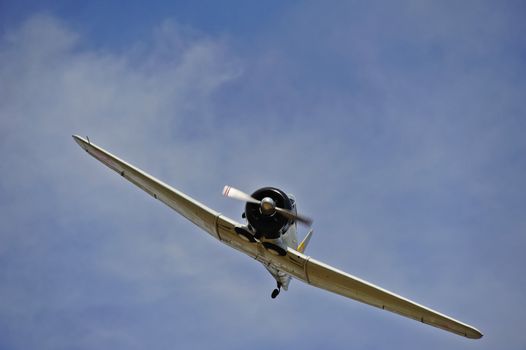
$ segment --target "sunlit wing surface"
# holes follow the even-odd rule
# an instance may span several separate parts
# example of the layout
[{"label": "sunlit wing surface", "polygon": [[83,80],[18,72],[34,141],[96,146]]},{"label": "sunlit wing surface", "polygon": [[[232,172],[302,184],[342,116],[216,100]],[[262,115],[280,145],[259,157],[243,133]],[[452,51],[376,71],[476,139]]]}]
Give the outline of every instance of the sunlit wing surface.
[{"label": "sunlit wing surface", "polygon": [[218,213],[168,185],[133,166],[95,145],[78,136],[73,136],[77,143],[92,156],[119,174],[124,178],[143,190],[155,198],[161,201],[188,219],[192,222],[212,235],[217,236],[217,229],[216,229]]},{"label": "sunlit wing surface", "polygon": [[482,333],[476,329],[468,325],[397,295],[316,260],[293,249],[289,248],[285,256],[276,256],[270,253],[259,243],[252,243],[239,238],[234,229],[239,223],[209,208],[188,196],[93,144],[78,136],[73,136],[76,142],[91,155],[126,179],[179,213],[220,241],[236,249],[241,251],[266,265],[271,265],[275,268],[309,284],[382,309],[393,312],[429,325],[473,339],[482,338]]},{"label": "sunlit wing surface", "polygon": [[85,139],[74,134],[73,139],[89,154],[116,172],[121,176],[146,192],[156,199],[159,200],[207,232],[214,237],[231,246],[251,256],[260,260],[265,256],[270,255],[266,250],[258,245],[248,244],[235,233],[234,228],[242,225],[226,217],[202,204],[190,197],[128,163]]},{"label": "sunlit wing surface", "polygon": [[356,300],[373,306],[405,316],[429,325],[473,339],[477,339],[482,337],[482,333],[476,329],[468,325],[388,291],[314,259],[293,250],[289,250],[287,256],[293,264],[303,266],[303,274],[294,274],[294,276],[312,285]]}]

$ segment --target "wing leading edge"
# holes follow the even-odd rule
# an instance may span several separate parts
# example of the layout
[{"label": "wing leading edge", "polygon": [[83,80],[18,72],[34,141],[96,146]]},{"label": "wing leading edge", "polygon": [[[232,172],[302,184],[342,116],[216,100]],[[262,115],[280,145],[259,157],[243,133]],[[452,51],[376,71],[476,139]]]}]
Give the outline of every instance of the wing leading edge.
[{"label": "wing leading edge", "polygon": [[220,241],[248,255],[266,265],[270,265],[296,278],[319,288],[377,307],[468,338],[477,339],[482,337],[482,333],[473,327],[411,301],[314,259],[290,248],[286,256],[275,256],[267,252],[260,243],[255,244],[247,242],[238,237],[234,230],[239,223],[211,209],[188,196],[77,135],[73,135],[74,140],[89,154],[156,199],[161,201]]}]

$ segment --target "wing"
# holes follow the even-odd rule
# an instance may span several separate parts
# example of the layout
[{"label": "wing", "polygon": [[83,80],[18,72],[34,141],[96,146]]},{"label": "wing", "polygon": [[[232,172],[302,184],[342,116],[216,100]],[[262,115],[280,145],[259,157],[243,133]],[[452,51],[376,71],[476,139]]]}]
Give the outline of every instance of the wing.
[{"label": "wing", "polygon": [[399,314],[418,321],[468,338],[477,339],[482,338],[482,333],[473,327],[405,298],[330,266],[289,248],[287,256],[283,258],[280,264],[280,268],[297,278],[309,284],[376,307]]},{"label": "wing", "polygon": [[242,225],[231,219],[211,209],[192,198],[128,163],[89,141],[79,136],[73,135],[74,140],[89,154],[116,172],[121,176],[146,192],[156,199],[162,202],[207,232],[213,237],[230,246],[266,264],[270,263],[270,254],[259,244],[256,245],[247,243],[236,234],[234,228]]},{"label": "wing", "polygon": [[173,209],[210,234],[217,237],[217,219],[220,214],[150,175],[122,160],[94,144],[76,135],[72,136],[78,144],[87,152],[92,156],[119,174],[124,178]]}]

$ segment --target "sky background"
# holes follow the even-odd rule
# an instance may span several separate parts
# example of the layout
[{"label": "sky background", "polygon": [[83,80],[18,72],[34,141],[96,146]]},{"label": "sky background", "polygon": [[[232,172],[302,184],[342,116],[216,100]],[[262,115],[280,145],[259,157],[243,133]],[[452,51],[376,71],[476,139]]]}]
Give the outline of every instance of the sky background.
[{"label": "sky background", "polygon": [[[526,349],[526,273],[526,156],[526,7],[522,1],[224,1],[157,1],[2,1],[0,5],[0,349],[268,349],[272,348],[335,349]],[[220,197],[223,186],[229,184],[249,192],[269,184],[295,194],[301,212],[314,218],[315,233],[307,250],[309,255],[477,327],[486,335],[480,341],[469,340],[294,281],[275,301],[269,296],[276,283],[260,264],[216,241],[90,157],[70,137],[77,133],[237,221],[243,204]]]}]

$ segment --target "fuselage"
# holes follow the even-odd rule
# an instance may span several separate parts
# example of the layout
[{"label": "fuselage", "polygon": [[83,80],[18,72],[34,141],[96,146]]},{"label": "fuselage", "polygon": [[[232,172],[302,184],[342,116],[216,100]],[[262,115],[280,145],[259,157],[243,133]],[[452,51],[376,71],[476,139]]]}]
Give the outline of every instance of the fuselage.
[{"label": "fuselage", "polygon": [[[258,239],[262,242],[266,242],[277,246],[286,251],[289,247],[296,250],[298,246],[297,231],[297,225],[295,221],[284,217],[270,210],[267,213],[262,205],[257,205],[250,203],[246,204],[244,216],[247,222],[247,229]],[[252,197],[257,199],[264,203],[272,201],[274,205],[277,205],[293,212],[297,213],[295,197],[276,188],[272,187],[265,187],[253,192]],[[279,286],[287,291],[291,278],[289,275],[279,270],[274,266],[263,264],[266,268],[276,280]]]}]

